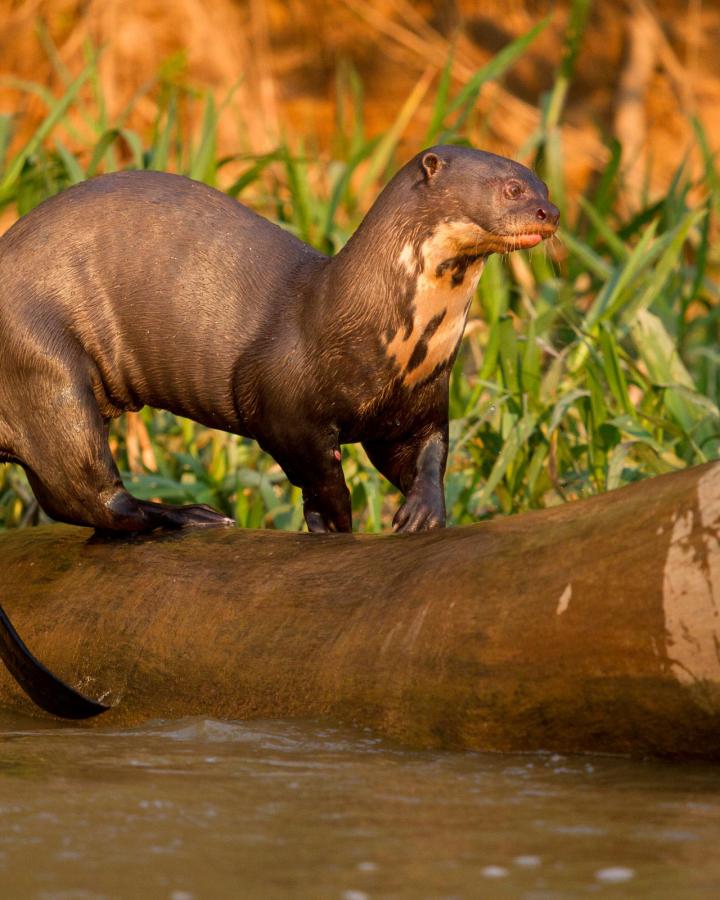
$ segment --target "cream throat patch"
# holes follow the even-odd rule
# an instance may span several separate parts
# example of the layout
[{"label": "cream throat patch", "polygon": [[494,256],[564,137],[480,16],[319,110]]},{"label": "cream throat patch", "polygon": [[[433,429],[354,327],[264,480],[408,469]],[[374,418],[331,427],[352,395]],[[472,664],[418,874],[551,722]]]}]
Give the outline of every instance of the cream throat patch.
[{"label": "cream throat patch", "polygon": [[386,351],[400,368],[403,382],[410,387],[428,377],[439,366],[451,358],[460,342],[466,323],[468,311],[484,266],[483,230],[470,221],[444,222],[421,245],[418,253],[410,242],[403,246],[397,260],[399,266],[409,275],[418,273],[414,292],[409,301],[412,306],[412,324],[399,329],[386,344]]}]

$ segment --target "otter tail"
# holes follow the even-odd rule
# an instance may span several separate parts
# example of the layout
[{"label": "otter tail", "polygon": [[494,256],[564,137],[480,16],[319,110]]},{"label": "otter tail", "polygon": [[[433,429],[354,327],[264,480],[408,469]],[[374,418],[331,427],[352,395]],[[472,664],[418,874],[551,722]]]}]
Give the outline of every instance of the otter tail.
[{"label": "otter tail", "polygon": [[1,606],[0,608],[0,658],[21,687],[36,704],[49,713],[66,719],[86,719],[106,711],[109,707],[86,697],[58,678],[32,655],[16,631]]}]

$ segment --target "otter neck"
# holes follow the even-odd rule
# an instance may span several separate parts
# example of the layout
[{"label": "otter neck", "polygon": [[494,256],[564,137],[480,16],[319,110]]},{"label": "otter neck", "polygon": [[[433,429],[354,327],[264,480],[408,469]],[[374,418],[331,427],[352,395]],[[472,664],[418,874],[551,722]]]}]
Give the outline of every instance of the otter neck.
[{"label": "otter neck", "polygon": [[330,305],[336,328],[343,322],[376,335],[384,353],[399,377],[409,387],[425,380],[437,369],[451,363],[462,337],[470,304],[479,280],[487,253],[482,250],[482,231],[468,221],[438,221],[432,224],[407,226],[396,220],[389,228],[387,220],[378,228],[366,220],[346,246],[327,266],[334,287]]}]

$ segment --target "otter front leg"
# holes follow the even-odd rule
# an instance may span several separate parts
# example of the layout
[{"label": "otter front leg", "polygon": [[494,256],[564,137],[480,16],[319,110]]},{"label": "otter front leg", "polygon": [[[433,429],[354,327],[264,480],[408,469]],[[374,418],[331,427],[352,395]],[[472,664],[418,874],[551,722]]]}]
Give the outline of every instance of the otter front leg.
[{"label": "otter front leg", "polygon": [[335,477],[329,482],[303,486],[303,497],[304,515],[309,531],[315,533],[338,532],[352,532],[352,526],[350,494],[341,471],[339,478]]},{"label": "otter front leg", "polygon": [[369,442],[363,443],[369,457],[378,470],[405,494],[405,500],[396,513],[393,520],[394,530],[400,532],[417,532],[445,526],[446,517],[443,481],[447,457],[448,440],[447,425],[440,428],[420,432],[396,443]]},{"label": "otter front leg", "polygon": [[274,457],[283,469],[291,482],[302,489],[305,520],[309,531],[315,533],[340,532],[352,532],[351,503],[350,494],[344,478],[339,447],[336,435],[329,435],[327,441],[319,440],[317,436],[302,439],[295,436],[292,442],[292,453],[286,445],[280,446],[267,440],[261,441],[261,446]]}]

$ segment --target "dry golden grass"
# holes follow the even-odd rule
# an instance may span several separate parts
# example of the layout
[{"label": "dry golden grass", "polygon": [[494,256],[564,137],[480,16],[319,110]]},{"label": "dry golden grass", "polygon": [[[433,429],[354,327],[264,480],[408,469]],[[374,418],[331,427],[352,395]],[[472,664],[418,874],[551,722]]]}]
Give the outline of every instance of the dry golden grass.
[{"label": "dry golden grass", "polygon": [[[8,77],[42,82],[58,94],[66,77],[79,71],[89,44],[102,48],[100,73],[111,119],[136,97],[129,126],[145,133],[155,117],[158,80],[174,80],[213,92],[220,101],[235,86],[233,113],[222,118],[219,152],[266,152],[279,138],[312,135],[326,151],[331,146],[335,112],[335,75],[341,60],[352,60],[367,90],[366,123],[370,134],[380,134],[395,120],[399,108],[423,75],[430,81],[454,50],[453,76],[460,84],[512,38],[526,31],[552,9],[550,25],[501,84],[489,84],[483,92],[473,137],[478,145],[513,154],[537,125],[539,97],[552,83],[567,19],[567,3],[449,0],[426,2],[395,0],[174,0],[170,5],[145,0],[0,0],[0,109],[17,112],[23,134],[31,133],[45,112],[41,98],[8,87]],[[720,81],[713,35],[720,33],[720,9],[716,4],[667,0],[607,0],[593,8],[564,117],[563,142],[569,186],[579,188],[608,158],[600,133],[615,131],[628,142],[628,164],[637,185],[649,165],[652,185],[660,192],[690,145],[687,111],[700,116],[714,147],[720,147],[720,117],[711,113],[720,105]],[[404,137],[408,150],[416,148],[427,124],[433,90],[421,97]],[[188,130],[197,125],[198,106],[185,104]]]}]

